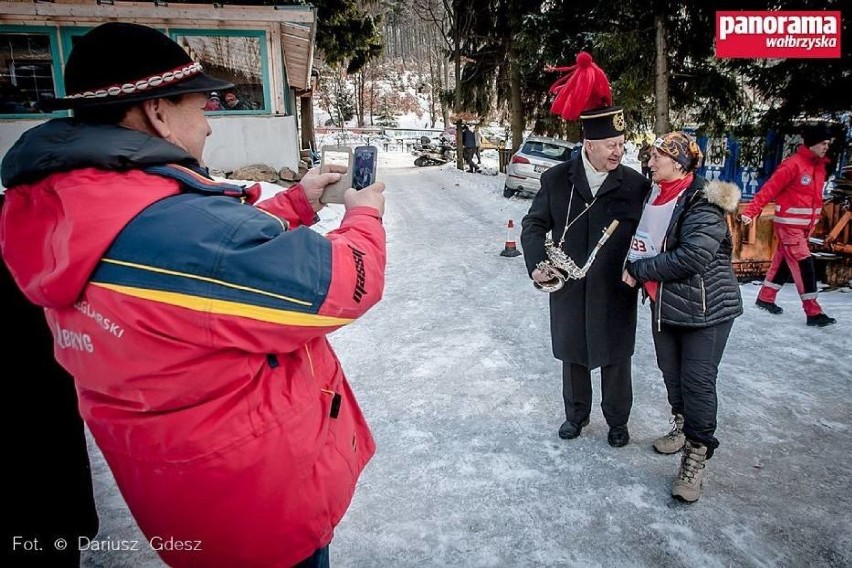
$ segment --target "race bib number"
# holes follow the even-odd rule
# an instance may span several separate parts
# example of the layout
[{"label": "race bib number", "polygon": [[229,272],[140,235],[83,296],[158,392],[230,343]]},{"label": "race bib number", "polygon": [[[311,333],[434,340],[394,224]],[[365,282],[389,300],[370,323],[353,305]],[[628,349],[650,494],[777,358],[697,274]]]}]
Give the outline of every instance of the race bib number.
[{"label": "race bib number", "polygon": [[657,255],[658,252],[648,232],[639,230],[638,229],[632,240],[630,249],[628,255],[628,260],[632,262],[640,259],[651,258]]}]

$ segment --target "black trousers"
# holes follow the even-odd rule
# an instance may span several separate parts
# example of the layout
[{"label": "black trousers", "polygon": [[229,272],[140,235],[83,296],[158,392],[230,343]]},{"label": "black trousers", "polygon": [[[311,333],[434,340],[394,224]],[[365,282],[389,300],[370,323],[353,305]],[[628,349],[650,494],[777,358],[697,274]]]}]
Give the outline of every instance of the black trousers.
[{"label": "black trousers", "polygon": [[[4,320],[14,324],[16,330],[0,344],[0,360],[18,363],[18,371],[6,371],[2,411],[3,451],[6,456],[5,481],[0,499],[4,517],[3,544],[5,566],[26,567],[79,567],[81,555],[78,545],[79,536],[93,538],[98,534],[99,520],[95,502],[85,430],[78,408],[78,400],[73,378],[54,360],[53,337],[46,321],[43,309],[29,302],[15,284],[4,263],[0,260],[0,295],[3,299]],[[39,549],[25,548],[21,541],[36,541]],[[64,549],[53,545],[61,537],[68,544]]]},{"label": "black trousers", "polygon": [[658,365],[662,372],[672,413],[684,415],[684,433],[687,439],[707,445],[709,458],[720,443],[714,436],[717,425],[717,403],[716,382],[718,369],[733,323],[733,319],[710,327],[694,328],[661,325],[660,331],[652,324],[653,335]]},{"label": "black trousers", "polygon": [[[625,357],[612,364],[601,367],[602,409],[605,419],[610,427],[627,425],[633,399],[632,390],[631,357]],[[592,395],[591,370],[581,365],[563,362],[563,397],[566,419],[579,424],[589,417],[591,410]]]},{"label": "black trousers", "polygon": [[315,551],[311,556],[295,565],[294,568],[329,568],[330,564],[329,545]]},{"label": "black trousers", "polygon": [[476,149],[467,147],[463,149],[463,157],[465,162],[468,166],[470,171],[478,171],[480,168],[473,161],[473,157]]}]

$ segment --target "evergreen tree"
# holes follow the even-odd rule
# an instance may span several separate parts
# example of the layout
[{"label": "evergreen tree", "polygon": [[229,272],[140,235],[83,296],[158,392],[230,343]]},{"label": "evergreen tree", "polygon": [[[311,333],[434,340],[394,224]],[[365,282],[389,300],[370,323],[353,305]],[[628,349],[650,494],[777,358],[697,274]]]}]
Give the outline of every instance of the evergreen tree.
[{"label": "evergreen tree", "polygon": [[[741,90],[727,62],[716,59],[713,50],[716,11],[723,2],[692,3],[688,5],[670,0],[615,0],[608,2],[557,0],[547,4],[541,13],[526,19],[520,42],[535,55],[524,57],[525,85],[528,92],[527,103],[537,109],[535,130],[549,132],[567,131],[578,134],[575,125],[560,125],[554,117],[542,116],[542,110],[552,98],[547,95],[547,88],[557,77],[543,72],[545,65],[573,65],[579,50],[587,50],[606,72],[611,82],[615,104],[624,105],[628,126],[633,132],[654,128],[658,101],[675,112],[664,111],[666,120],[656,128],[661,131],[691,123],[698,124],[709,130],[722,130],[727,123],[738,121],[743,108]],[[666,44],[663,56],[667,71],[661,79],[661,87],[655,89],[655,75],[658,63],[656,44],[658,30],[662,32]]]},{"label": "evergreen tree", "polygon": [[[382,51],[383,43],[380,31],[380,18],[372,13],[370,8],[378,4],[378,0],[293,0],[289,1],[275,0],[223,0],[222,4],[237,5],[309,5],[316,8],[316,46],[321,52],[325,61],[330,64],[345,64],[348,73],[355,73],[370,60],[380,55]],[[193,0],[172,0],[176,3],[193,2]]]},{"label": "evergreen tree", "polygon": [[381,35],[381,17],[373,14],[363,8],[376,4],[375,0],[313,0],[309,2],[317,8],[317,46],[328,64],[345,64],[347,73],[351,74],[357,72],[369,61],[379,56],[383,48],[383,39]]},{"label": "evergreen tree", "polygon": [[[753,113],[758,117],[761,130],[773,129],[789,132],[796,130],[793,126],[797,121],[819,117],[831,118],[847,122],[852,106],[852,35],[852,22],[848,9],[842,14],[841,47],[841,58],[832,59],[733,60],[732,65],[755,94],[758,101],[764,103]],[[837,0],[778,0],[771,3],[761,1],[759,9],[841,11],[843,5],[848,7],[848,3]]]},{"label": "evergreen tree", "polygon": [[523,86],[519,50],[515,40],[522,30],[524,18],[541,12],[543,0],[472,0],[454,3],[459,21],[470,21],[469,32],[461,37],[456,49],[465,61],[461,74],[458,92],[461,98],[459,110],[476,113],[481,117],[489,116],[493,108],[505,106],[509,109],[512,137],[512,148],[519,147],[526,124],[526,114],[523,102]]},{"label": "evergreen tree", "polygon": [[379,99],[377,116],[376,117],[376,125],[384,127],[397,127],[398,125],[393,106],[390,101],[390,98],[386,95],[382,95]]}]

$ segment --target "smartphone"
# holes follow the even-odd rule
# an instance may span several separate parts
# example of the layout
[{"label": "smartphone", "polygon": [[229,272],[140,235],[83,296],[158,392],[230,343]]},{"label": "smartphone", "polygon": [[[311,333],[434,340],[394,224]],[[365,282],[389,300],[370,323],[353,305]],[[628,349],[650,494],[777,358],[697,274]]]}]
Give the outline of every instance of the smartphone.
[{"label": "smartphone", "polygon": [[372,184],[376,181],[377,153],[377,148],[373,146],[359,146],[354,149],[353,189],[359,190]]},{"label": "smartphone", "polygon": [[323,192],[320,198],[321,203],[334,203],[338,204],[343,203],[343,193],[350,187],[352,187],[353,157],[353,149],[343,146],[323,146],[321,153],[321,171],[324,172],[328,171],[328,166],[335,165],[346,167],[346,171],[338,182],[328,185]]}]

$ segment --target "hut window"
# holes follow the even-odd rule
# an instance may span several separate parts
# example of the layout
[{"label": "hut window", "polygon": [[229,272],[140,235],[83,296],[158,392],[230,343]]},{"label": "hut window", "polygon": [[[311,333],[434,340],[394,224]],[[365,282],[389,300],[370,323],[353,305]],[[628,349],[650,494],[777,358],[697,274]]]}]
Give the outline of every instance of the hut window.
[{"label": "hut window", "polygon": [[185,49],[192,59],[200,63],[207,74],[234,84],[234,89],[212,94],[206,110],[214,112],[252,114],[269,112],[269,94],[266,40],[265,33],[261,31],[244,31],[172,30],[172,37]]},{"label": "hut window", "polygon": [[57,96],[53,41],[51,36],[46,33],[22,32],[6,32],[0,29],[0,115],[27,115],[41,112],[39,103]]}]

